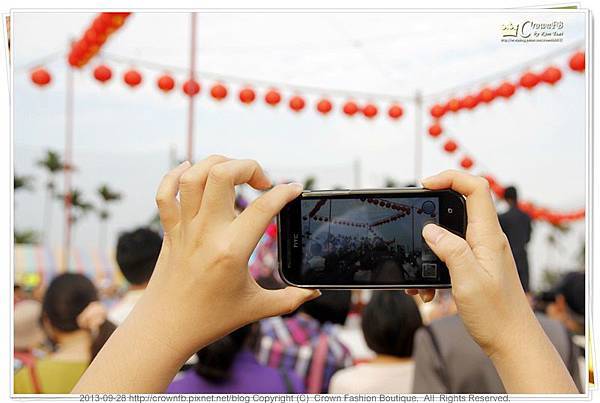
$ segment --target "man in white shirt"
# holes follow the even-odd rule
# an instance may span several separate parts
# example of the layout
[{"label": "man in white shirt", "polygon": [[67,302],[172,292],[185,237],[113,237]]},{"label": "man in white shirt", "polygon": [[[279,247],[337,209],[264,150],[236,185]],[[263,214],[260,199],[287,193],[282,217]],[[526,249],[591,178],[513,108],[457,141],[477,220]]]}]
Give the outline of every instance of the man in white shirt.
[{"label": "man in white shirt", "polygon": [[108,319],[118,326],[124,321],[131,311],[142,295],[150,279],[160,252],[162,241],[161,235],[147,228],[140,228],[131,232],[127,232],[120,235],[117,246],[116,260],[123,275],[129,284],[128,290],[124,296],[109,312]]}]

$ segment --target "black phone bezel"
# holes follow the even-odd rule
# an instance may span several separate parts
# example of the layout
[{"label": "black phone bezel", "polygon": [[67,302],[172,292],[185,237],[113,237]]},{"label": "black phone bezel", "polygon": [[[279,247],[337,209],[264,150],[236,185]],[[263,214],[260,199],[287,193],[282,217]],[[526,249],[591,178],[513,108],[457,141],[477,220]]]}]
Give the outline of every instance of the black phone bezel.
[{"label": "black phone bezel", "polygon": [[[285,272],[295,267],[299,267],[302,263],[301,228],[302,222],[300,208],[301,199],[312,198],[331,198],[338,199],[357,198],[363,195],[373,197],[379,196],[384,197],[439,197],[440,202],[439,211],[440,209],[439,225],[464,238],[467,224],[466,205],[464,197],[451,189],[437,190],[410,187],[412,188],[405,188],[367,189],[359,190],[332,190],[304,191],[301,195],[285,206],[277,216],[279,275],[285,283],[296,287],[330,289],[393,289],[426,288],[451,288],[451,283],[447,275],[448,282],[423,284],[305,284],[293,275]],[[451,208],[453,213],[448,213]]]}]

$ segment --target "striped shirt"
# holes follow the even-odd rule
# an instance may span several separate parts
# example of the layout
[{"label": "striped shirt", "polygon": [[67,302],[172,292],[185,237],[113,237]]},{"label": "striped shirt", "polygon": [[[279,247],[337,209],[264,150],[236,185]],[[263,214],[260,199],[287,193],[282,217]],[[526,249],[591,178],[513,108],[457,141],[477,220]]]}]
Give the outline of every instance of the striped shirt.
[{"label": "striped shirt", "polygon": [[332,376],[338,370],[352,365],[352,360],[349,349],[342,344],[337,335],[337,326],[329,323],[322,325],[316,320],[304,314],[298,314],[288,318],[274,317],[260,321],[261,337],[258,354],[258,361],[271,367],[292,370],[304,381],[307,393],[326,393]]}]

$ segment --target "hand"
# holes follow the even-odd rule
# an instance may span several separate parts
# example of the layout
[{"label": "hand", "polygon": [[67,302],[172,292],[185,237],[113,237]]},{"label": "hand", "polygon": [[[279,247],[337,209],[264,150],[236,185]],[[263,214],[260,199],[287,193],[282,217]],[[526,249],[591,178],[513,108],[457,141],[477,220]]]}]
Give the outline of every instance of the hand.
[{"label": "hand", "polygon": [[220,156],[212,156],[192,166],[186,162],[167,174],[160,184],[156,198],[164,231],[163,245],[157,265],[143,298],[144,312],[151,313],[151,317],[161,322],[156,326],[172,349],[188,356],[206,344],[244,325],[266,317],[292,312],[304,302],[320,295],[319,291],[289,287],[283,290],[266,290],[257,285],[247,270],[248,259],[268,225],[283,206],[301,193],[303,187],[298,184],[278,185],[262,195],[237,217],[234,210],[235,185],[246,183],[262,191],[272,186],[257,162],[249,160],[233,160]]},{"label": "hand", "polygon": [[[492,355],[496,350],[509,347],[523,320],[531,317],[532,313],[521,285],[508,241],[500,226],[486,179],[457,171],[447,171],[422,181],[425,188],[432,189],[443,189],[450,188],[466,196],[468,220],[466,240],[434,224],[428,224],[423,229],[423,237],[435,254],[448,266],[452,283],[452,292],[460,315],[469,333],[488,355]],[[425,303],[433,298],[434,290],[418,290]],[[407,290],[411,295],[417,292]]]},{"label": "hand", "polygon": [[102,324],[106,321],[107,317],[107,312],[103,305],[99,301],[95,301],[91,303],[77,316],[76,321],[79,328],[89,330],[93,334],[97,333],[98,330]]}]

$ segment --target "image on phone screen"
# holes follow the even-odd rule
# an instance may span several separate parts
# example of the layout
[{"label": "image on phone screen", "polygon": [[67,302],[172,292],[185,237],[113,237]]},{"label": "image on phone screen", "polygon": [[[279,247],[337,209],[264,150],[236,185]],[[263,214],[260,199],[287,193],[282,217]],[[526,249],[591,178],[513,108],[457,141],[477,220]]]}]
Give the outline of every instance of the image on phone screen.
[{"label": "image on phone screen", "polygon": [[404,284],[439,283],[447,280],[447,270],[424,241],[421,234],[423,226],[430,222],[439,223],[439,197],[368,197],[356,198],[302,199],[300,208],[302,220],[301,232],[302,252],[301,277],[310,284]]}]

